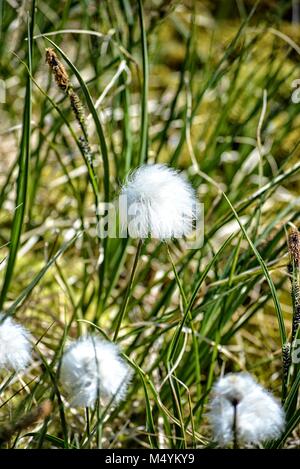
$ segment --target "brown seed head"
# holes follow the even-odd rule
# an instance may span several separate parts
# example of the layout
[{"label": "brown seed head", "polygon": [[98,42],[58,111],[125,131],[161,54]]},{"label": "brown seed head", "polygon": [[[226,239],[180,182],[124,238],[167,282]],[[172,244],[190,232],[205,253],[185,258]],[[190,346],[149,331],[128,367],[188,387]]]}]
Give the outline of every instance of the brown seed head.
[{"label": "brown seed head", "polygon": [[299,268],[300,266],[300,234],[298,230],[296,229],[292,229],[289,234],[288,239],[288,246],[290,255],[291,263],[295,266],[293,267]]},{"label": "brown seed head", "polygon": [[46,51],[46,61],[51,69],[54,75],[58,87],[64,91],[67,91],[70,85],[68,75],[63,65],[58,58],[55,52],[52,48],[47,48]]}]

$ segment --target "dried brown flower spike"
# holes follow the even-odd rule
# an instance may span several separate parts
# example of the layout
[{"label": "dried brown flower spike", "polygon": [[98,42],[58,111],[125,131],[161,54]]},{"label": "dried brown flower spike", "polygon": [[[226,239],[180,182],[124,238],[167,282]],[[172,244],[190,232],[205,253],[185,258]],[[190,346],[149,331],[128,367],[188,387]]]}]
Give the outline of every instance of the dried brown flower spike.
[{"label": "dried brown flower spike", "polygon": [[300,235],[299,231],[294,227],[290,232],[288,238],[288,245],[290,257],[290,263],[288,268],[290,276],[291,284],[291,292],[293,304],[293,313],[292,336],[292,343],[296,337],[298,330],[300,322],[300,287],[299,283],[300,267]]},{"label": "dried brown flower spike", "polygon": [[297,229],[293,228],[290,232],[288,238],[288,246],[290,255],[290,259],[291,263],[294,267],[299,269],[300,265],[300,233]]},{"label": "dried brown flower spike", "polygon": [[58,58],[55,52],[52,48],[47,48],[46,51],[46,61],[51,69],[54,75],[57,84],[59,88],[66,92],[68,89],[70,85],[69,77],[63,65]]},{"label": "dried brown flower spike", "polygon": [[291,344],[288,342],[284,344],[282,348],[282,358],[283,370],[284,380],[286,384],[288,381],[289,372],[291,364]]},{"label": "dried brown flower spike", "polygon": [[73,88],[68,75],[66,71],[64,66],[58,58],[56,52],[51,48],[46,48],[46,61],[53,73],[56,82],[59,88],[66,93],[69,98],[72,110],[79,125],[84,135],[84,140],[86,141],[86,145],[88,145],[87,130],[85,120],[84,110],[81,102],[78,96],[75,92]]}]

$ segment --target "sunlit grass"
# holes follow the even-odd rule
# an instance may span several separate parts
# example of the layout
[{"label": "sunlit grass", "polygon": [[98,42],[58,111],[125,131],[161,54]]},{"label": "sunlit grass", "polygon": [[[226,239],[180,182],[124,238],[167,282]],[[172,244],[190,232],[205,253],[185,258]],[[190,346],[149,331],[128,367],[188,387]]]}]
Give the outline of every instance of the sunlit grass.
[{"label": "sunlit grass", "polygon": [[[1,370],[1,421],[17,421],[47,399],[52,400],[52,413],[3,443],[4,448],[82,448],[99,446],[99,413],[91,411],[89,436],[85,412],[71,408],[58,382],[57,370],[65,342],[91,331],[117,340],[135,373],[126,399],[115,409],[101,413],[102,448],[163,448],[204,447],[212,444],[205,414],[209,392],[215,379],[223,372],[248,370],[280,399],[286,398],[287,428],[281,440],[269,444],[276,447],[296,445],[300,412],[297,403],[300,375],[297,366],[286,387],[283,382],[281,349],[291,334],[292,306],[288,269],[287,231],[292,224],[299,226],[299,103],[291,98],[297,86],[292,82],[299,78],[299,25],[291,25],[286,1],[264,15],[259,8],[235,9],[231,20],[212,10],[208,2],[107,1],[103,2],[72,2],[37,1],[34,19],[30,2],[15,9],[10,2],[3,3],[0,49],[0,76],[6,86],[6,102],[0,105],[0,182],[1,308],[29,328],[36,341],[33,363],[27,371],[7,382],[8,375]],[[145,161],[167,163],[185,172],[204,205],[205,234],[203,247],[189,250],[181,239],[167,244],[149,240],[144,243],[119,332],[115,333],[138,243],[129,239],[98,239],[96,225],[101,215],[96,209],[97,203],[116,199],[127,172]],[[85,109],[86,135],[77,123],[68,96],[57,87],[44,56],[48,47],[53,47]],[[81,141],[82,136],[89,142],[93,158],[88,159]]]}]

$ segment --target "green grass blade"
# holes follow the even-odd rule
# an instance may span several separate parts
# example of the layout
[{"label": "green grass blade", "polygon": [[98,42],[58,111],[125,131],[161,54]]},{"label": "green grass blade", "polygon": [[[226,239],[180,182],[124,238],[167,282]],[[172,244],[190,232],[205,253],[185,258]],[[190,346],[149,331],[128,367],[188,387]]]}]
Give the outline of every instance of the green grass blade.
[{"label": "green grass blade", "polygon": [[231,209],[248,243],[255,255],[263,271],[270,288],[277,316],[278,322],[281,341],[282,347],[286,342],[287,338],[285,326],[281,307],[278,298],[274,284],[269,272],[268,268],[265,263],[257,249],[249,237],[237,213],[225,193],[223,195]]},{"label": "green grass blade", "polygon": [[143,70],[142,94],[141,101],[141,131],[139,157],[139,164],[144,164],[147,160],[148,131],[148,96],[149,76],[149,72],[147,42],[143,8],[142,0],[138,0],[138,10],[140,27],[141,35],[142,48]]},{"label": "green grass blade", "polygon": [[[0,311],[4,304],[11,280],[12,280],[14,268],[16,261],[26,209],[26,203],[28,184],[29,167],[31,147],[30,143],[31,127],[32,86],[30,77],[27,77],[26,91],[23,118],[22,134],[18,164],[18,169],[17,190],[15,210],[12,225],[9,253],[4,280],[1,291],[0,298]],[[31,17],[28,20],[28,65],[30,72],[32,69],[32,42],[34,25],[35,3],[33,0]]]}]

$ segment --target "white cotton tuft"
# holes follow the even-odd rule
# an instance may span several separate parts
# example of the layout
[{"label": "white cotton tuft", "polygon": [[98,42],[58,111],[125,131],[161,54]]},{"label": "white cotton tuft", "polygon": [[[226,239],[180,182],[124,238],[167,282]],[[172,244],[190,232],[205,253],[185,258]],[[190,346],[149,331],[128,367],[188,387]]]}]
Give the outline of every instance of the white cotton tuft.
[{"label": "white cotton tuft", "polygon": [[60,378],[64,388],[70,398],[72,406],[77,407],[88,407],[93,406],[98,396],[103,401],[117,403],[124,399],[126,394],[128,385],[132,375],[132,372],[130,368],[120,355],[118,346],[112,343],[93,336],[87,336],[78,340],[67,349],[63,356],[60,371]]},{"label": "white cotton tuft", "polygon": [[122,229],[127,229],[130,237],[143,239],[149,237],[162,240],[166,240],[190,235],[193,229],[193,225],[196,218],[196,212],[197,204],[195,194],[192,187],[184,177],[175,170],[162,164],[154,164],[150,165],[143,165],[129,175],[125,184],[122,189],[119,200],[120,214],[120,218]]},{"label": "white cotton tuft", "polygon": [[7,317],[3,320],[4,316],[1,312],[0,317],[0,369],[5,369],[17,371],[23,370],[31,362],[31,352],[32,348],[30,343],[31,337],[30,333],[20,324],[14,321],[11,317]]},{"label": "white cotton tuft", "polygon": [[236,405],[236,417],[237,421],[236,426],[238,443],[243,445],[258,444],[280,437],[284,429],[285,423],[285,415],[283,410],[274,397],[254,380],[248,373],[231,373],[218,380],[213,389],[213,397],[210,403],[210,409],[208,415],[215,439],[221,447],[229,445],[233,440],[234,405]]}]

